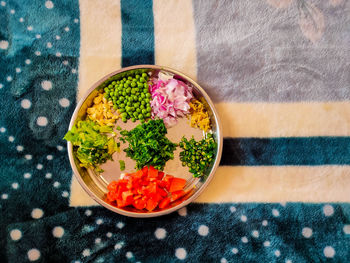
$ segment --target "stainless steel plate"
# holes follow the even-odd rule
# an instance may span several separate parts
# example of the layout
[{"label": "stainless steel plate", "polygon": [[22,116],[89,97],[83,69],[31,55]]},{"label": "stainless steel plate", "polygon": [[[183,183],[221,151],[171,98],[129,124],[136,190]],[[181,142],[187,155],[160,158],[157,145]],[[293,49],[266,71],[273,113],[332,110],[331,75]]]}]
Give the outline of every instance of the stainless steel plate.
[{"label": "stainless steel plate", "polygon": [[[217,150],[215,160],[210,168],[205,179],[194,179],[191,173],[188,172],[188,168],[182,166],[179,157],[180,147],[174,152],[175,156],[174,160],[168,161],[163,172],[188,180],[187,187],[193,187],[193,194],[187,199],[181,203],[164,210],[148,212],[141,212],[131,208],[120,209],[104,201],[107,193],[107,185],[114,180],[118,180],[123,172],[131,172],[135,171],[135,162],[125,156],[123,149],[128,146],[122,144],[120,153],[113,154],[113,161],[109,161],[100,167],[105,171],[99,175],[92,170],[83,168],[79,166],[79,162],[76,158],[72,143],[68,142],[68,152],[71,165],[77,179],[87,193],[97,202],[110,210],[126,216],[135,217],[152,217],[159,216],[173,212],[188,204],[197,198],[211,180],[220,161],[222,152],[222,130],[220,120],[212,102],[204,90],[194,81],[185,75],[170,68],[152,65],[140,65],[120,69],[106,76],[93,85],[79,102],[72,116],[69,128],[70,130],[78,120],[85,119],[87,108],[91,106],[94,98],[98,92],[99,87],[105,82],[114,79],[122,78],[125,73],[132,70],[137,70],[144,69],[148,71],[160,71],[172,74],[177,78],[192,86],[194,96],[203,102],[207,109],[211,118],[212,132],[217,143]],[[188,118],[180,118],[176,126],[169,128],[167,136],[171,141],[178,143],[184,135],[189,139],[193,136],[196,140],[200,140],[206,134],[201,130],[190,127]],[[140,123],[138,122],[132,123],[130,120],[125,124],[119,119],[116,124],[124,129],[130,130]],[[118,160],[124,160],[126,165],[125,171],[121,172],[119,166]]]}]

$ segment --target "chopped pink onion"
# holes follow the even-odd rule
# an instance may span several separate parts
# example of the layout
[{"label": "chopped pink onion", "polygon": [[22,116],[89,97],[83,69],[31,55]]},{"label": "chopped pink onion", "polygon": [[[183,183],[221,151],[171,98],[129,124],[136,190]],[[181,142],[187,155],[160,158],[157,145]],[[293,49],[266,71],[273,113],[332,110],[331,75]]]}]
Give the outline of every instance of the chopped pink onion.
[{"label": "chopped pink onion", "polygon": [[174,126],[177,122],[177,117],[183,117],[189,113],[190,106],[189,105],[190,100],[193,99],[192,88],[188,86],[184,82],[175,79],[171,76],[160,72],[157,78],[152,78],[152,82],[153,84],[149,86],[149,90],[152,96],[151,106],[152,108],[152,116],[153,118],[157,117],[163,119],[164,123],[168,127]]}]

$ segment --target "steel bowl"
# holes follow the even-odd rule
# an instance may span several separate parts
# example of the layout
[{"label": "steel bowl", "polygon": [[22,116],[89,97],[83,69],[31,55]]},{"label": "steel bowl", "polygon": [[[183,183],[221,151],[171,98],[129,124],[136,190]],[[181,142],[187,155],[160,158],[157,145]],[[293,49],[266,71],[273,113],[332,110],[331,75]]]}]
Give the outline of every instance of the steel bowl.
[{"label": "steel bowl", "polygon": [[[192,177],[187,168],[182,166],[178,156],[179,149],[175,152],[175,156],[174,160],[168,161],[163,172],[179,177],[185,178],[188,182],[186,187],[193,189],[190,196],[181,203],[175,205],[163,210],[148,212],[142,212],[132,208],[118,208],[106,202],[105,198],[108,191],[107,186],[109,182],[119,179],[121,173],[118,160],[122,158],[126,161],[126,168],[125,172],[131,172],[135,165],[133,160],[126,159],[124,151],[113,155],[113,162],[109,161],[100,167],[106,171],[101,174],[96,173],[91,169],[86,169],[80,166],[75,154],[72,143],[68,141],[67,146],[70,163],[75,176],[83,188],[88,194],[92,198],[99,204],[112,211],[126,216],[144,218],[160,216],[173,212],[187,205],[196,199],[206,187],[212,179],[221,159],[223,139],[222,134],[222,129],[218,114],[211,100],[205,91],[193,80],[184,74],[172,69],[165,67],[153,65],[138,65],[120,69],[107,75],[94,84],[86,93],[77,105],[70,121],[69,129],[73,128],[76,122],[85,118],[87,108],[91,106],[93,99],[102,85],[107,82],[121,78],[129,72],[142,70],[153,71],[160,71],[172,74],[177,78],[192,86],[194,96],[203,102],[210,116],[212,128],[211,130],[217,143],[217,147],[216,158],[207,171],[205,178],[200,179]],[[173,128],[168,129],[167,137],[174,142],[178,143],[184,134],[187,138],[193,136],[197,139],[201,139],[205,133],[199,129],[191,128],[186,118],[182,118],[178,125]],[[133,123],[129,121],[125,124],[118,120],[116,124],[128,130],[134,127],[139,123]]]}]

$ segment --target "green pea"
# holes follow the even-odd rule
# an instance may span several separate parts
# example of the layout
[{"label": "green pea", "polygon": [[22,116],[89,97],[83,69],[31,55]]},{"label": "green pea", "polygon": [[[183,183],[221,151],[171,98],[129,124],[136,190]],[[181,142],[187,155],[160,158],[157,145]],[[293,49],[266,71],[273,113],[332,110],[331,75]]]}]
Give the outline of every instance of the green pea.
[{"label": "green pea", "polygon": [[138,88],[143,88],[143,84],[140,82],[137,84]]},{"label": "green pea", "polygon": [[124,83],[123,88],[125,88],[125,89],[129,87],[129,84],[128,83]]},{"label": "green pea", "polygon": [[131,87],[135,87],[137,84],[134,82],[132,82],[131,85]]},{"label": "green pea", "polygon": [[116,85],[116,82],[114,81],[110,84],[115,85]]},{"label": "green pea", "polygon": [[116,111],[117,110],[117,106],[115,105],[113,105],[113,107]]},{"label": "green pea", "polygon": [[105,93],[104,96],[107,100],[109,96],[108,93]]},{"label": "green pea", "polygon": [[135,77],[137,79],[141,78],[140,77],[140,75],[136,74]]},{"label": "green pea", "polygon": [[143,115],[141,114],[139,114],[138,117],[140,120],[144,119]]},{"label": "green pea", "polygon": [[140,80],[140,82],[146,82],[144,77],[141,77]]},{"label": "green pea", "polygon": [[122,120],[125,124],[127,121],[127,119],[126,118],[122,118]]},{"label": "green pea", "polygon": [[132,122],[135,122],[137,120],[133,117],[131,118]]},{"label": "green pea", "polygon": [[151,111],[151,107],[148,105],[146,109],[147,109],[148,113],[149,112]]},{"label": "green pea", "polygon": [[132,94],[135,94],[136,93],[135,88],[132,88],[131,91]]},{"label": "green pea", "polygon": [[122,79],[125,83],[127,79],[125,77]]},{"label": "green pea", "polygon": [[133,114],[136,119],[138,116],[138,114],[136,110]]},{"label": "green pea", "polygon": [[122,108],[121,108],[119,109],[118,109],[120,113],[122,113],[126,111]]},{"label": "green pea", "polygon": [[145,100],[141,101],[141,105],[145,105],[147,103],[144,101]]},{"label": "green pea", "polygon": [[147,88],[148,90],[148,84],[147,83],[143,83],[145,84],[143,85],[145,89]]},{"label": "green pea", "polygon": [[129,94],[131,93],[131,88],[128,87],[126,90],[126,93]]},{"label": "green pea", "polygon": [[139,92],[139,88],[135,88],[135,92]]},{"label": "green pea", "polygon": [[147,77],[149,76],[145,73],[142,73],[142,77],[146,78]]},{"label": "green pea", "polygon": [[143,93],[142,92],[140,96],[142,97],[140,98],[145,98],[145,94]]},{"label": "green pea", "polygon": [[139,109],[138,107],[136,110],[137,113],[140,113],[141,111],[140,107]]},{"label": "green pea", "polygon": [[127,103],[127,106],[131,106],[132,104],[129,100]]},{"label": "green pea", "polygon": [[140,109],[143,109],[141,110],[145,109],[144,105],[140,105]]},{"label": "green pea", "polygon": [[148,92],[146,95],[146,98],[150,98],[151,96],[150,92],[149,94]]},{"label": "green pea", "polygon": [[120,106],[121,108],[125,108],[125,104],[122,103]]},{"label": "green pea", "polygon": [[141,110],[142,114],[146,114],[147,113],[145,109],[143,109]]},{"label": "green pea", "polygon": [[151,113],[149,112],[147,112],[146,115],[146,117],[151,117]]},{"label": "green pea", "polygon": [[123,101],[124,101],[124,97],[122,96],[120,96],[118,100]]},{"label": "green pea", "polygon": [[120,83],[118,84],[124,84],[124,80],[120,80]]}]

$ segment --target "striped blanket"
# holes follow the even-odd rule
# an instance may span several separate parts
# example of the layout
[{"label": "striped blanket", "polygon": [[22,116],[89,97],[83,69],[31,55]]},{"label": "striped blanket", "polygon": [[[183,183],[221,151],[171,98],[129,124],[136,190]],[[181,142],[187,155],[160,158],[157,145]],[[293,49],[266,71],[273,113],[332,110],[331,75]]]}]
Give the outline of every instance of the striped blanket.
[{"label": "striped blanket", "polygon": [[[350,262],[350,10],[350,0],[264,0],[258,1],[162,0],[47,0],[2,0],[0,4],[0,179],[0,262],[285,262]],[[209,186],[194,203],[170,215],[151,219],[134,219],[115,214],[97,205],[82,189],[72,174],[63,137],[77,101],[91,85],[103,76],[122,67],[138,64],[155,64],[174,68],[197,80],[213,99],[223,124],[224,146],[221,164]]]}]

